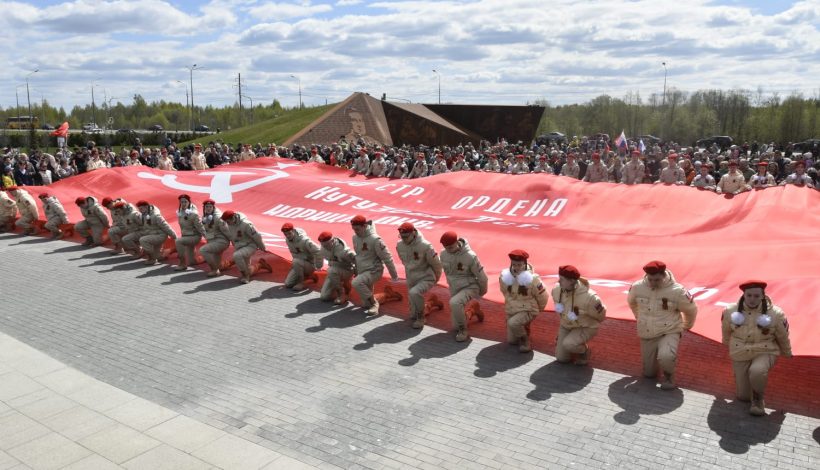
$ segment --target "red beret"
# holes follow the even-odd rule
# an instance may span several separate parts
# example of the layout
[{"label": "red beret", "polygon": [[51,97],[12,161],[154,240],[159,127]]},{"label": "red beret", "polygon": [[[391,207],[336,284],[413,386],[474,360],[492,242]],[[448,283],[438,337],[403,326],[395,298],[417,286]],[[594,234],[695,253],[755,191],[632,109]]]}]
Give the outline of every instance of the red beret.
[{"label": "red beret", "polygon": [[447,231],[441,236],[440,241],[441,244],[446,247],[455,243],[458,241],[458,235],[453,231]]},{"label": "red beret", "polygon": [[412,232],[416,230],[413,224],[408,222],[404,222],[406,223],[402,223],[398,228],[399,233],[408,233]]},{"label": "red beret", "polygon": [[491,158],[497,158],[497,155],[493,153],[492,153],[488,156]]},{"label": "red beret", "polygon": [[293,224],[288,222],[289,223],[284,223],[281,228],[281,231],[284,232],[290,231],[294,229],[294,228]]},{"label": "red beret", "polygon": [[382,153],[380,152],[375,152],[374,155],[374,157],[378,157],[382,155]]},{"label": "red beret", "polygon": [[529,258],[529,254],[525,251],[520,249],[516,249],[507,254],[512,261],[525,261]]},{"label": "red beret", "polygon": [[806,163],[803,161],[797,161],[795,165],[795,167],[800,166],[806,167]]},{"label": "red beret", "polygon": [[731,160],[728,162],[728,166],[738,166],[738,164],[737,160]]},{"label": "red beret", "polygon": [[123,201],[117,201],[117,202],[113,204],[113,208],[117,209],[122,208],[126,206],[126,203]]},{"label": "red beret", "polygon": [[327,231],[324,231],[319,234],[318,239],[321,242],[325,242],[331,239],[332,237],[332,233]]},{"label": "red beret", "polygon": [[178,200],[180,200],[184,198],[191,202],[191,197],[187,194],[182,194],[178,196]]},{"label": "red beret", "polygon": [[640,156],[641,152],[638,150],[634,150],[630,153],[633,155],[635,155]]},{"label": "red beret", "polygon": [[739,285],[739,288],[744,291],[751,288],[759,288],[764,289],[767,287],[767,283],[763,281],[757,280],[749,280]]},{"label": "red beret", "polygon": [[597,152],[596,152],[592,154],[592,158],[595,159],[600,159],[600,154]]},{"label": "red beret", "polygon": [[670,153],[667,158],[670,159],[677,159],[678,157],[679,156],[675,153]]},{"label": "red beret", "polygon": [[198,143],[197,143],[195,144],[194,145],[195,150],[197,148],[202,148],[202,145]]},{"label": "red beret", "polygon": [[311,151],[311,153],[316,153],[319,151],[315,148],[312,148]]},{"label": "red beret", "polygon": [[666,269],[666,265],[661,261],[651,261],[643,267],[644,272],[648,274],[654,274],[665,273]]},{"label": "red beret", "polygon": [[767,167],[769,165],[768,162],[762,161],[763,162],[759,162],[757,166],[760,167]]},{"label": "red beret", "polygon": [[519,159],[523,159],[524,157],[524,155],[519,155],[521,154],[515,156],[517,157],[515,158]]},{"label": "red beret", "polygon": [[215,206],[216,204],[214,200],[210,199],[206,199],[203,203],[203,205],[210,204]]},{"label": "red beret", "polygon": [[138,154],[140,153],[135,150],[133,150],[130,152],[130,156],[132,157],[140,155]]},{"label": "red beret", "polygon": [[84,204],[87,202],[85,197],[77,197],[75,200],[75,204],[78,205]]},{"label": "red beret", "polygon": [[49,197],[49,194],[47,192],[43,192],[38,195],[38,197],[42,199],[45,198]]},{"label": "red beret", "polygon": [[150,206],[150,205],[147,201],[143,200],[141,200],[136,203],[137,208],[138,207],[145,206]]},{"label": "red beret", "polygon": [[102,199],[101,203],[105,208],[113,202],[113,199],[109,197],[106,197]]},{"label": "red beret", "polygon": [[417,156],[417,158],[423,158],[425,157],[423,153],[419,153]]},{"label": "red beret", "polygon": [[558,272],[560,276],[570,279],[579,279],[581,275],[578,269],[571,265],[565,265],[563,266],[559,266]]},{"label": "red beret", "polygon": [[546,160],[546,155],[542,154],[540,154],[538,158],[541,160]]},{"label": "red beret", "polygon": [[226,220],[226,221],[232,218],[236,215],[235,211],[231,210],[227,210],[222,214],[221,218],[222,220]]},{"label": "red beret", "polygon": [[367,222],[367,220],[364,216],[360,215],[356,215],[350,221],[351,225],[365,225]]}]

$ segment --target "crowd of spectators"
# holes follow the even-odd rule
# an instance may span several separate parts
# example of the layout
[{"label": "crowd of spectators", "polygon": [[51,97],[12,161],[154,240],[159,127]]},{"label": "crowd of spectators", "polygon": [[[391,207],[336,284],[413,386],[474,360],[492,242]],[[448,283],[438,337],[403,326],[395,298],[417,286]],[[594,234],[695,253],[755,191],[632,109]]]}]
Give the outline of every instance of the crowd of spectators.
[{"label": "crowd of spectators", "polygon": [[[619,147],[604,136],[574,138],[565,142],[550,142],[546,144],[481,141],[477,147],[472,144],[453,146],[384,146],[363,141],[347,142],[344,137],[330,145],[290,146],[238,144],[232,145],[220,142],[182,146],[167,140],[163,146],[151,148],[139,144],[118,151],[89,142],[85,147],[59,150],[52,154],[35,150],[30,156],[7,147],[3,155],[2,187],[44,185],[81,173],[112,167],[143,166],[172,171],[199,170],[261,157],[285,158],[346,168],[366,176],[410,179],[457,171],[477,171],[516,174],[539,173],[559,175],[591,182],[611,182],[627,184],[663,183],[692,186],[708,190],[737,193],[750,189],[791,183],[820,189],[820,161],[810,152],[796,151],[791,143],[784,145],[753,143],[721,148],[714,144],[707,148],[687,147],[674,143],[649,143],[627,141]],[[724,184],[721,180],[739,182],[738,175],[743,175],[742,184]]]}]

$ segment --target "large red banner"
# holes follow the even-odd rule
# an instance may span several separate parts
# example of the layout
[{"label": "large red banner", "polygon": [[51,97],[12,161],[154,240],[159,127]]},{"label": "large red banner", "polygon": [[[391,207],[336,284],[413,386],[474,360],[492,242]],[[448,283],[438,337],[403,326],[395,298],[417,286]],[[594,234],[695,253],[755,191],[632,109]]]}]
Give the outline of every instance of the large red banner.
[{"label": "large red banner", "polygon": [[398,238],[396,227],[406,221],[413,222],[436,247],[441,233],[455,229],[479,255],[492,282],[487,299],[502,302],[497,283],[498,273],[510,264],[506,254],[513,248],[526,249],[537,272],[552,286],[559,264],[574,264],[603,298],[611,318],[633,319],[625,299],[629,285],[643,275],[641,268],[650,259],[664,260],[679,282],[690,290],[700,309],[694,332],[720,342],[720,315],[725,305],[740,299],[739,283],[754,277],[770,282],[767,294],[785,310],[790,322],[794,354],[820,356],[820,342],[814,338],[820,318],[820,213],[820,192],[801,187],[778,187],[729,197],[685,187],[658,185],[629,186],[606,183],[591,184],[564,177],[539,174],[508,175],[462,172],[412,180],[367,179],[336,168],[281,159],[261,158],[253,161],[196,172],[168,172],[139,167],[99,170],[61,181],[48,189],[62,200],[74,222],[80,215],[72,200],[81,195],[121,197],[133,202],[143,198],[159,207],[170,223],[175,221],[178,194],[189,193],[198,207],[207,198],[214,199],[222,210],[233,209],[246,213],[262,233],[270,252],[290,258],[279,227],[286,220],[305,229],[314,240],[325,229],[349,241],[353,234],[348,221],[357,213],[374,220],[378,231],[393,251]]}]

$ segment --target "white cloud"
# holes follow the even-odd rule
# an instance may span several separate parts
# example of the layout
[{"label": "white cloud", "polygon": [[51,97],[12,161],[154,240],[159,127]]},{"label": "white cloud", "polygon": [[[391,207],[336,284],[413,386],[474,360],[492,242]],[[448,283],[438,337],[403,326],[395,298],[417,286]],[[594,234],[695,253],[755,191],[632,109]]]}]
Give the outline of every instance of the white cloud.
[{"label": "white cloud", "polygon": [[358,5],[364,2],[362,1],[364,0],[340,0],[336,2],[337,7],[338,6],[349,6]]},{"label": "white cloud", "polygon": [[266,2],[259,5],[248,8],[248,12],[252,19],[265,21],[270,20],[280,20],[293,18],[310,16],[319,13],[327,12],[332,10],[332,6],[327,4],[312,4],[309,0],[296,3],[280,2]]},{"label": "white cloud", "polygon": [[[675,1],[667,0],[602,0],[593,2],[522,0],[385,1],[343,11],[336,7],[353,5],[349,0],[317,2],[236,0],[214,0],[201,7],[184,8],[162,0],[109,1],[73,0],[53,7],[38,7],[39,2],[0,2],[0,25],[6,33],[5,49],[0,50],[0,80],[18,85],[29,70],[41,68],[31,81],[54,103],[87,102],[89,82],[97,77],[112,96],[131,96],[138,92],[148,99],[181,100],[178,86],[166,86],[189,78],[185,66],[196,62],[206,67],[194,74],[197,103],[221,105],[233,102],[236,73],[241,73],[250,96],[267,102],[275,96],[289,105],[298,101],[296,75],[300,77],[306,103],[338,100],[355,90],[430,102],[437,99],[437,78],[431,69],[440,71],[444,101],[518,103],[546,96],[553,103],[582,102],[603,93],[619,97],[632,90],[645,97],[662,89],[664,72],[660,62],[668,63],[668,87],[686,90],[739,87],[787,94],[794,89],[811,95],[817,85],[805,78],[820,74],[820,0],[802,0],[769,16],[739,2],[723,7],[710,0]],[[14,86],[0,87],[0,106],[14,105]]]}]

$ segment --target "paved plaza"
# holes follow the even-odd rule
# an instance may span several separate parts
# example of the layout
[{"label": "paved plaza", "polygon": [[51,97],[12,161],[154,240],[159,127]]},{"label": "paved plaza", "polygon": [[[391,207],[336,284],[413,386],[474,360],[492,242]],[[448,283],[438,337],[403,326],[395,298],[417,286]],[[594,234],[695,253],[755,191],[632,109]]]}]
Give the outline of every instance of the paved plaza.
[{"label": "paved plaza", "polygon": [[[719,385],[709,394],[709,376],[691,383],[706,384],[665,393],[647,380],[619,373],[624,367],[607,367],[607,357],[595,355],[592,368],[559,364],[541,348],[532,355],[479,334],[468,343],[454,343],[451,333],[432,326],[413,331],[405,319],[390,314],[368,319],[360,309],[324,304],[313,291],[296,294],[269,280],[240,285],[234,275],[208,280],[202,271],[175,272],[167,263],[150,267],[100,248],[89,249],[70,242],[0,233],[0,291],[0,469],[173,468],[517,469],[522,468],[751,468],[820,469],[820,416],[809,395],[802,403],[771,409],[768,417],[754,418]],[[617,347],[598,348],[611,354]]]}]

